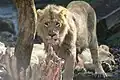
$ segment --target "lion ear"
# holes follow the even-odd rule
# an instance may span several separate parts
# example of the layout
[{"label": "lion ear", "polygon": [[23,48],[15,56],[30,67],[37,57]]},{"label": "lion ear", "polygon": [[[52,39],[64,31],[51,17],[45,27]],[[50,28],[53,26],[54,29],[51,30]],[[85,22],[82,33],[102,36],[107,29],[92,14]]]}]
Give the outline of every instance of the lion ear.
[{"label": "lion ear", "polygon": [[42,10],[38,9],[37,12],[37,17],[38,17],[42,16],[43,12]]},{"label": "lion ear", "polygon": [[66,17],[67,11],[67,9],[62,9],[64,10],[61,10],[59,14],[61,15],[59,16],[61,16],[64,17],[62,16]]}]

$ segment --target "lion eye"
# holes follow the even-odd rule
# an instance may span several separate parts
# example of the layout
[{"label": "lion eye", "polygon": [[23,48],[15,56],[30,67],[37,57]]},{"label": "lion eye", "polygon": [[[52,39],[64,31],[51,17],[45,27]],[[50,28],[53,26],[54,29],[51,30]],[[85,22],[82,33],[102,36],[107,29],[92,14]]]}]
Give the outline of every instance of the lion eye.
[{"label": "lion eye", "polygon": [[46,22],[44,23],[45,27],[48,27],[49,23],[50,22]]},{"label": "lion eye", "polygon": [[59,24],[61,23],[57,22],[54,24],[58,27],[61,25]]},{"label": "lion eye", "polygon": [[113,55],[109,54],[108,57],[111,57]]}]

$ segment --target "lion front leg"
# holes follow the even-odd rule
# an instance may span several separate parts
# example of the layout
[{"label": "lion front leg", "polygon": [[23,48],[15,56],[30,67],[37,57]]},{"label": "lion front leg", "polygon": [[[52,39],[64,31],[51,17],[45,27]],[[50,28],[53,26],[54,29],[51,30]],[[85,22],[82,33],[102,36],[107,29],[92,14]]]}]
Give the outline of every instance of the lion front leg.
[{"label": "lion front leg", "polygon": [[99,78],[103,78],[107,77],[107,75],[103,69],[103,68],[98,57],[99,54],[98,53],[97,45],[98,47],[97,42],[96,40],[94,43],[94,44],[91,45],[90,48],[91,53],[93,61],[93,63],[95,67],[95,77]]},{"label": "lion front leg", "polygon": [[76,59],[76,48],[75,47],[71,49],[70,49],[64,53],[67,54],[67,55],[65,59],[65,69],[63,75],[63,80],[73,80],[74,72],[75,65]]}]

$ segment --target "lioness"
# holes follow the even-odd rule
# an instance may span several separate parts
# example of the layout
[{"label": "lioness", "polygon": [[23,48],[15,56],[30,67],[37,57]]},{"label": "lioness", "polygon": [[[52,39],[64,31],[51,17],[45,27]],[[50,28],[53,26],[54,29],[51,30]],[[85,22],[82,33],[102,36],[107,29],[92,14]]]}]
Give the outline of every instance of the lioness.
[{"label": "lioness", "polygon": [[55,52],[56,52],[58,56],[65,59],[65,69],[63,75],[63,80],[73,80],[74,69],[76,60],[76,52],[79,53],[81,53],[83,49],[87,47],[90,48],[91,53],[95,67],[95,73],[97,77],[105,77],[107,76],[102,67],[98,58],[98,54],[97,47],[98,46],[96,34],[96,16],[95,12],[91,6],[87,3],[82,1],[74,1],[70,3],[69,3],[67,7],[67,8],[61,6],[51,5],[46,6],[43,10],[38,9],[37,12],[38,17],[37,26],[37,31],[38,35],[42,38],[45,45],[45,50],[47,51],[49,40],[52,40],[53,42],[53,48]]},{"label": "lioness", "polygon": [[[99,56],[99,60],[102,62],[100,63],[104,65],[102,66],[105,71],[108,72],[113,70],[113,66],[115,65],[115,62],[113,54],[109,52],[109,47],[106,45],[100,45],[98,48]],[[84,50],[78,57],[80,58],[80,62],[81,62],[82,59],[83,63],[80,63],[76,66],[76,68],[81,70],[83,68],[88,69],[86,70],[94,71],[95,68],[93,64],[93,60],[92,59],[90,50],[88,48]],[[82,64],[83,66],[80,65]]]}]

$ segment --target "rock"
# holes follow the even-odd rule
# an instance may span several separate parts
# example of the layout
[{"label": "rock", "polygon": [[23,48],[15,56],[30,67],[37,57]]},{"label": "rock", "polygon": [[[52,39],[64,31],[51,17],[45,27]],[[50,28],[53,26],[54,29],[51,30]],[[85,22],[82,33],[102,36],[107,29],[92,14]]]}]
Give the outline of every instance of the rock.
[{"label": "rock", "polygon": [[[48,54],[45,54],[44,48],[44,44],[42,43],[40,44],[34,44],[33,46],[32,55],[31,53],[31,58],[30,62],[31,66],[38,65],[38,64],[43,63],[43,62],[45,59],[47,55]],[[10,56],[14,55],[14,51],[15,47],[10,47],[11,53],[10,55],[12,55]]]},{"label": "rock", "polygon": [[44,8],[46,5],[51,4],[55,4],[65,6],[67,6],[68,3],[72,1],[73,0],[35,0],[36,7],[37,9],[40,8]]},{"label": "rock", "polygon": [[6,50],[5,44],[1,42],[0,43],[0,55],[4,55]]},{"label": "rock", "polygon": [[12,0],[3,0],[0,2],[0,6],[7,6],[12,4]]},{"label": "rock", "polygon": [[93,0],[91,4],[94,9],[95,9],[97,16],[98,21],[105,19],[109,16],[110,16],[118,11],[120,6],[119,3],[120,5],[120,0],[114,0],[116,1],[110,0],[94,0],[94,2]]},{"label": "rock", "polygon": [[31,61],[30,62],[31,66],[36,65],[34,64],[39,64],[43,62],[47,55],[45,53],[44,48],[44,44],[43,43],[41,44],[34,44],[33,51],[32,49]]},{"label": "rock", "polygon": [[5,31],[7,31],[13,34],[15,34],[14,25],[10,20],[2,19],[0,19],[0,32]]},{"label": "rock", "polygon": [[[17,11],[15,7],[13,4],[8,4],[8,6],[6,4],[5,5],[0,6],[0,30],[2,31],[3,29],[5,31],[11,32],[11,33],[16,34],[18,33]],[[5,5],[6,5],[6,6]]]},{"label": "rock", "polygon": [[107,44],[115,47],[120,46],[120,32],[119,32],[115,34],[114,34],[107,39],[107,40],[105,41],[109,43]]},{"label": "rock", "polygon": [[12,45],[12,42],[15,42],[15,38],[16,32],[14,28],[15,28],[15,27],[12,21],[10,20],[4,19],[0,19],[0,41],[4,43],[6,43],[4,44],[8,46]]},{"label": "rock", "polygon": [[[119,34],[120,30],[120,17],[119,19],[120,15],[120,7],[119,3],[120,5],[120,0],[114,0],[116,1],[110,0],[94,0],[91,4],[94,9],[95,9],[97,16],[97,22],[98,20],[97,29],[98,41],[102,44],[106,44],[110,46],[115,46],[113,45],[118,46],[120,46],[120,45],[116,45],[115,40],[116,40],[116,37],[113,38],[113,36],[117,36],[118,37],[117,39],[120,38],[120,36],[115,34]],[[112,40],[112,44],[111,42]]]},{"label": "rock", "polygon": [[16,42],[15,44],[16,39],[15,35],[12,34],[12,33],[5,31],[4,32],[0,32],[0,41],[2,42],[7,46],[15,46]]},{"label": "rock", "polygon": [[13,40],[15,43],[15,37],[17,36],[18,32],[18,28],[17,15],[17,11],[15,7],[12,2],[12,0],[2,0],[0,3],[0,41],[4,43],[5,43],[6,46],[11,46],[13,44]]},{"label": "rock", "polygon": [[[114,57],[109,51],[109,47],[105,45],[100,45],[98,49],[99,55],[99,59],[101,62],[102,64],[103,62],[103,69],[107,72],[108,71],[112,71],[113,67],[111,66],[115,65],[115,62]],[[84,65],[87,70],[94,71],[95,67],[93,64],[93,62],[91,54],[90,49],[86,48],[88,49],[86,49],[80,54],[80,58],[83,60],[84,64]],[[108,67],[108,69],[105,68]],[[104,65],[105,65],[105,66],[104,67]]]},{"label": "rock", "polygon": [[[40,63],[44,63],[43,62],[46,57],[46,55],[44,49],[44,44],[43,43],[41,44],[34,44],[34,45],[31,57],[30,66],[31,64],[32,69],[35,69],[35,71],[33,71],[37,74],[33,74],[32,72],[33,77],[35,77],[37,75],[38,78],[42,77],[38,75],[42,75],[38,72],[44,68],[39,68],[41,67]],[[82,74],[81,73],[78,77],[78,73],[76,77],[76,74],[74,78],[77,78],[81,76],[83,80],[97,80],[95,79],[90,78],[93,77],[88,75]],[[3,64],[1,66],[0,64],[0,68],[1,72],[0,70],[1,73],[0,74],[6,74],[4,75],[6,75],[5,77],[6,79],[7,77],[9,78],[4,80],[10,80],[9,74],[8,76],[7,74],[9,73],[6,73],[6,68],[5,70],[6,66],[5,68]],[[2,44],[0,41],[0,51],[3,55],[5,54],[3,54],[6,50],[6,48],[3,42]],[[9,57],[15,56],[14,55],[14,47],[10,47],[10,50],[7,51],[11,51],[9,53]],[[105,47],[101,46],[101,48],[102,48],[106,51],[110,50],[109,49],[108,47],[104,46]],[[104,57],[104,60],[108,58]],[[89,54],[91,53],[87,53],[87,55]],[[77,80],[79,79],[75,79],[73,80]],[[3,77],[0,75],[1,78]],[[90,51],[85,51],[88,52]],[[118,74],[117,72],[116,75]],[[102,51],[101,49],[100,51]],[[2,52],[3,50],[4,52]],[[1,57],[1,53],[0,55]],[[6,61],[5,59],[4,61]],[[89,61],[91,61],[90,59]],[[35,65],[39,65],[37,66]],[[36,68],[34,67],[36,66]],[[103,55],[102,56],[103,58]],[[4,68],[1,68],[2,67]]]}]

